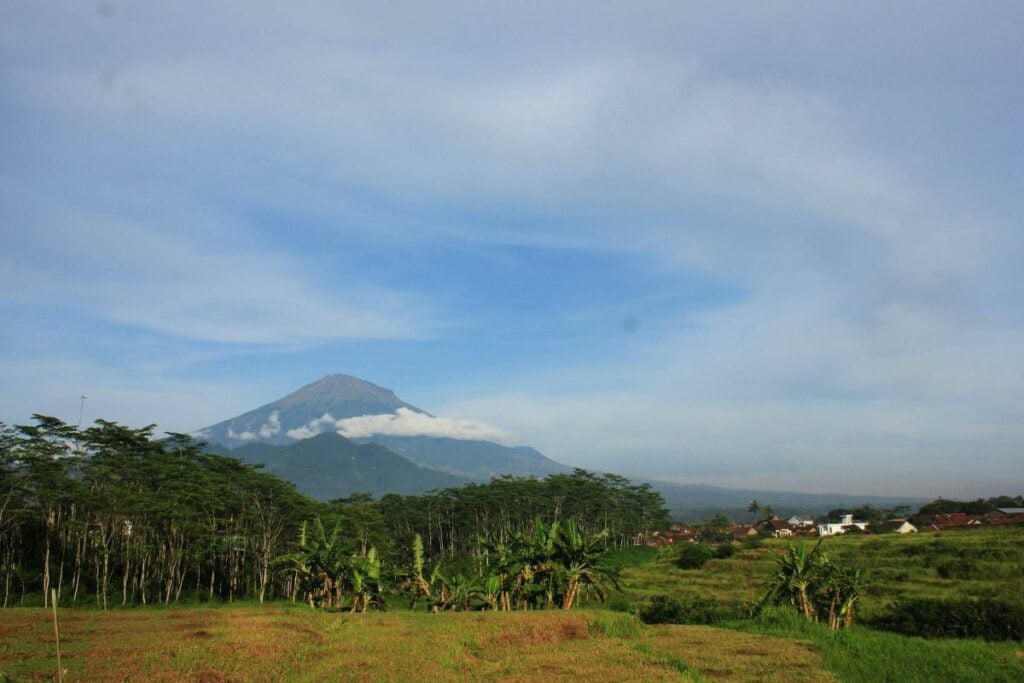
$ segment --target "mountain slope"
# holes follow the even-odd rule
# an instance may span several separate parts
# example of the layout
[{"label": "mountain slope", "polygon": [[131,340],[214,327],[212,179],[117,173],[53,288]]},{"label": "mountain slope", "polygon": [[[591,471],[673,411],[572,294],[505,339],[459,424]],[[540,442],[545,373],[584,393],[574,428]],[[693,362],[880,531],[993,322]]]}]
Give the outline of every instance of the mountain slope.
[{"label": "mountain slope", "polygon": [[332,432],[328,432],[287,446],[277,446],[260,443],[249,444],[229,451],[229,455],[254,464],[264,464],[264,471],[293,482],[301,492],[321,500],[345,497],[357,492],[368,492],[377,496],[389,493],[418,494],[429,490],[464,485],[468,480],[446,473],[421,467],[378,444],[359,444]]},{"label": "mountain slope", "polygon": [[[294,443],[301,438],[315,434],[296,435],[293,430],[300,430],[311,422],[328,415],[336,420],[365,415],[390,414],[403,407],[418,413],[426,412],[401,400],[390,390],[348,375],[333,373],[282,398],[236,417],[199,430],[196,435],[209,442],[232,447],[255,442],[283,445]],[[288,431],[293,431],[293,436],[289,436]]]},{"label": "mountain slope", "polygon": [[550,474],[573,472],[571,468],[548,458],[533,448],[525,447],[508,447],[493,442],[462,440],[426,436],[404,437],[376,435],[361,441],[380,444],[419,465],[479,481],[487,481],[492,477],[507,474],[544,477]]}]

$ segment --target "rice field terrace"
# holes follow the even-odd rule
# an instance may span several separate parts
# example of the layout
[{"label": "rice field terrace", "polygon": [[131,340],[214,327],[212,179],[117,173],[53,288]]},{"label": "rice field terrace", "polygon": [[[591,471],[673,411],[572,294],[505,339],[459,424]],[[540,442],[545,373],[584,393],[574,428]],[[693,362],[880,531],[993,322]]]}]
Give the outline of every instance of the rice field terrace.
[{"label": "rice field terrace", "polygon": [[[898,598],[923,598],[946,599],[999,597],[1019,602],[1024,594],[1024,529],[1008,528],[988,530],[951,531],[910,534],[850,535],[827,537],[821,547],[834,559],[863,569],[869,581],[860,606],[862,618],[875,617]],[[638,605],[655,595],[669,594],[715,601],[724,611],[740,614],[763,595],[767,578],[772,574],[776,559],[790,542],[783,539],[769,539],[752,548],[742,549],[728,559],[712,559],[700,569],[682,570],[674,566],[672,549],[656,554],[652,552],[650,561],[634,563],[624,571],[622,579],[624,591],[617,597],[619,608]],[[818,539],[801,539],[792,543],[813,546]]]}]

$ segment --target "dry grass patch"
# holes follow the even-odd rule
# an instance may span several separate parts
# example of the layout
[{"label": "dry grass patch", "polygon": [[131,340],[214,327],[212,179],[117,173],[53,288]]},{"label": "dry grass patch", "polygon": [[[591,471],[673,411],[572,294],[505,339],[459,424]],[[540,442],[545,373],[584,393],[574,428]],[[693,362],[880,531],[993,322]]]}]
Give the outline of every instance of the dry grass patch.
[{"label": "dry grass patch", "polygon": [[[785,670],[812,681],[829,679],[816,670],[817,660],[806,644],[698,627],[643,627],[626,616],[603,611],[561,612],[425,614],[421,613],[376,613],[357,615],[268,606],[163,611],[79,612],[63,622],[64,661],[69,680],[100,681],[455,681],[459,680],[560,681],[650,681],[700,679],[702,675],[729,680],[783,680]],[[4,635],[0,640],[0,670],[19,681],[54,676],[52,627],[42,610],[20,609],[5,611]]]},{"label": "dry grass patch", "polygon": [[816,648],[808,642],[733,632],[702,626],[661,625],[650,628],[648,637],[653,652],[680,657],[708,678],[733,681],[777,681],[781,683],[796,680],[806,683],[836,681],[832,675],[822,670],[822,659]]}]

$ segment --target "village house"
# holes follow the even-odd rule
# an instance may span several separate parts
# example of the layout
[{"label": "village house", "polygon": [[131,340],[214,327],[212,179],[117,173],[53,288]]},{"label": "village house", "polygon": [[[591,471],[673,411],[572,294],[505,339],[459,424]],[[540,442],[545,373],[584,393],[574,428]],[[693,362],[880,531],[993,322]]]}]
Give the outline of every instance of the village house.
[{"label": "village house", "polygon": [[941,530],[955,528],[973,528],[982,526],[983,522],[978,516],[960,512],[934,514],[925,521],[925,528],[929,530]]},{"label": "village house", "polygon": [[853,530],[863,532],[868,531],[869,523],[861,521],[855,521],[852,514],[846,514],[841,516],[839,523],[828,523],[818,524],[817,527],[819,536],[829,536],[843,534]]},{"label": "village house", "polygon": [[[986,516],[985,523],[991,526],[1001,527],[1016,526],[1024,526],[1024,512],[1020,513],[1006,514],[999,510]],[[1014,510],[1018,508],[1007,508],[1007,510]]]},{"label": "village house", "polygon": [[891,519],[883,522],[880,526],[883,531],[902,534],[918,532],[918,529],[906,519]]},{"label": "village house", "polygon": [[797,534],[803,527],[793,527],[787,520],[783,520],[776,516],[762,521],[756,525],[760,532],[770,535],[776,538],[785,537],[790,537]]},{"label": "village house", "polygon": [[673,545],[681,543],[696,543],[696,532],[681,524],[673,524],[667,532],[660,532],[656,531],[652,533],[648,545],[659,547],[667,545]]},{"label": "village house", "polygon": [[747,524],[732,524],[730,527],[730,532],[734,541],[741,541],[751,537],[757,536],[759,532],[755,529],[753,525]]},{"label": "village house", "polygon": [[812,528],[815,526],[815,522],[814,518],[807,515],[794,515],[787,521],[790,527],[805,528]]}]

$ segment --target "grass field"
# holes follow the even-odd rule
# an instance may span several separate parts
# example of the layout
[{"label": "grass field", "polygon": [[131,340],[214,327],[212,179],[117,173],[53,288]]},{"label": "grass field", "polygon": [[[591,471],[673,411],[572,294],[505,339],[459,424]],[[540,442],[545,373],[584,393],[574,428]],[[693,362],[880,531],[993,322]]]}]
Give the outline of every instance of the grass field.
[{"label": "grass field", "polygon": [[[872,617],[899,597],[955,598],[960,597],[998,597],[1018,601],[1024,598],[1024,529],[994,529],[985,530],[932,532],[903,535],[849,535],[825,538],[823,547],[832,559],[864,567],[871,582],[861,606],[862,616]],[[624,590],[616,599],[636,606],[658,593],[714,599],[726,609],[741,612],[744,606],[758,600],[764,592],[764,583],[773,571],[775,557],[783,551],[789,541],[771,538],[757,548],[741,551],[729,559],[709,561],[702,569],[677,570],[668,554],[649,556],[648,561],[631,561],[622,578]],[[818,539],[804,539],[796,542],[814,544]]]},{"label": "grass field", "polygon": [[[861,627],[836,633],[785,610],[773,610],[755,619],[741,617],[743,605],[756,601],[785,541],[770,541],[725,560],[713,560],[700,570],[679,570],[668,557],[647,548],[621,553],[623,589],[607,608],[509,613],[484,612],[432,614],[397,611],[356,615],[322,612],[291,605],[152,608],[103,612],[84,609],[60,610],[62,653],[66,680],[138,681],[323,680],[389,681],[430,680],[576,680],[599,681],[715,680],[736,681],[1024,681],[1024,647],[1021,643],[911,638]],[[824,546],[833,558],[865,567],[874,580],[863,604],[863,615],[879,612],[899,596],[951,598],[991,595],[1019,601],[1024,594],[1024,530],[999,530],[901,536],[864,536],[827,539]],[[0,610],[0,672],[9,680],[52,680],[57,668],[51,614],[37,608]],[[719,626],[643,626],[628,612],[656,594],[709,598],[721,604],[727,617]]]},{"label": "grass field", "polygon": [[[774,559],[786,548],[787,540],[772,540],[723,560],[710,560],[702,569],[680,570],[674,566],[670,553],[636,553],[627,559],[622,578],[623,591],[611,598],[613,607],[624,610],[635,609],[655,595],[709,599],[719,604],[724,615],[723,628],[801,640],[812,643],[822,658],[826,669],[844,681],[1024,681],[1024,646],[1020,643],[988,643],[978,640],[928,640],[885,633],[860,626],[848,632],[833,633],[820,624],[809,623],[788,612],[776,612],[763,619],[743,618],[749,606],[763,595],[765,581],[773,571]],[[997,529],[897,535],[827,537],[822,546],[834,560],[863,566],[872,581],[859,609],[862,620],[881,613],[900,597],[952,599],[968,597],[991,597],[1020,602],[1024,597],[1024,529]],[[816,543],[816,538],[799,543]]]},{"label": "grass field", "polygon": [[[253,607],[112,611],[62,610],[62,660],[67,680],[154,681],[296,680],[301,681],[345,680],[378,681],[493,679],[532,681],[536,680],[641,681],[676,680],[787,681],[797,671],[805,681],[835,681],[823,668],[815,647],[806,642],[695,626],[643,627],[631,616],[606,611],[503,613],[450,613],[439,615],[406,612],[357,615],[315,612],[307,608]],[[28,608],[5,611],[0,622],[0,669],[12,680],[52,679],[56,670],[54,638],[49,612]]]}]

